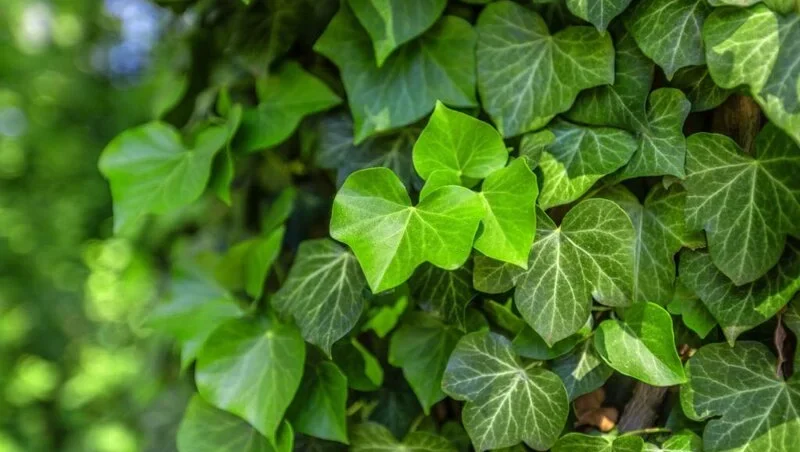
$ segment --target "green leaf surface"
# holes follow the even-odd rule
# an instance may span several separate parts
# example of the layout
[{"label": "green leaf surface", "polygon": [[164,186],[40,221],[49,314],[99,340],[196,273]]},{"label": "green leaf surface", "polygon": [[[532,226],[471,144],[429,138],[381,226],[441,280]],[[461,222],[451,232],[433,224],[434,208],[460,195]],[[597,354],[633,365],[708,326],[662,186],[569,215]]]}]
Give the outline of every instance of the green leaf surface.
[{"label": "green leaf surface", "polygon": [[678,70],[670,82],[671,86],[682,90],[691,104],[691,112],[700,112],[710,110],[715,108],[722,104],[733,92],[733,90],[723,88],[716,84],[711,76],[707,66],[693,66]]},{"label": "green leaf surface", "polygon": [[674,315],[680,315],[684,324],[698,335],[701,339],[706,337],[717,324],[716,320],[697,295],[696,295],[681,282],[676,282],[674,294],[672,299],[666,307],[669,312]]},{"label": "green leaf surface", "polygon": [[733,140],[723,135],[705,133],[693,134],[688,140],[686,189],[688,193],[686,204],[687,225],[692,228],[705,229],[712,258],[715,265],[737,285],[755,281],[776,264],[784,247],[786,235],[800,236],[800,180],[797,176],[800,172],[800,147],[772,124],[767,124],[757,136],[752,156],[745,154]]},{"label": "green leaf surface", "polygon": [[514,352],[510,341],[498,334],[485,331],[466,335],[459,342],[449,360],[442,384],[443,391],[455,399],[467,401],[462,415],[464,425],[476,450],[482,450],[508,447],[523,442],[537,450],[547,450],[557,439],[566,421],[569,407],[565,390],[559,378],[550,371],[534,366],[524,366]]},{"label": "green leaf surface", "polygon": [[505,292],[511,289],[515,286],[518,279],[525,273],[525,269],[516,265],[490,258],[481,254],[476,254],[474,258],[473,279],[473,285],[475,289],[481,292],[492,294],[497,294]]},{"label": "green leaf surface", "polygon": [[224,202],[229,206],[231,205],[231,185],[235,176],[235,165],[232,144],[236,134],[241,124],[243,113],[242,105],[236,104],[228,109],[226,113],[227,119],[228,136],[225,149],[221,152],[217,154],[213,162],[209,184],[209,189],[216,194],[218,198]]},{"label": "green leaf surface", "polygon": [[445,16],[420,37],[404,45],[388,58],[380,68],[376,67],[371,41],[367,33],[361,26],[347,4],[342,4],[338,12],[314,46],[314,50],[329,58],[339,67],[348,97],[348,101],[355,120],[355,144],[359,143],[372,135],[415,122],[429,113],[433,108],[437,99],[454,107],[476,107],[475,88],[475,63],[474,52],[476,35],[469,23],[457,17]]},{"label": "green leaf surface", "polygon": [[623,311],[623,320],[605,320],[598,327],[593,338],[597,352],[609,366],[622,373],[654,386],[671,386],[685,382],[685,377],[681,361],[676,348],[671,317],[667,311],[655,304],[647,302],[640,302]]},{"label": "green leaf surface", "polygon": [[212,333],[199,353],[195,373],[196,385],[201,396],[215,406],[243,418],[268,439],[273,442],[285,412],[301,382],[305,352],[305,345],[298,331],[291,327],[270,319],[236,319],[224,323]]},{"label": "green leaf surface", "polygon": [[554,359],[569,353],[576,345],[583,340],[591,333],[592,323],[590,319],[585,326],[577,333],[559,341],[551,346],[547,345],[538,333],[528,326],[524,327],[513,339],[512,344],[515,352],[519,355],[523,357],[535,360],[546,361]]},{"label": "green leaf surface", "polygon": [[593,24],[601,32],[605,31],[611,21],[625,10],[631,2],[631,0],[566,0],[566,4],[570,12],[576,16]]},{"label": "green leaf surface", "polygon": [[608,378],[612,375],[613,369],[606,364],[598,354],[591,339],[587,339],[575,347],[569,354],[556,359],[552,364],[552,371],[561,378],[571,402],[581,395],[587,394],[603,386]]},{"label": "green leaf surface", "polygon": [[478,225],[484,214],[484,208],[477,194],[463,187],[451,186],[439,188],[413,206],[404,186],[390,170],[383,168],[375,168],[358,171],[349,176],[335,197],[331,222],[331,236],[349,245],[353,250],[366,276],[370,286],[375,293],[395,287],[407,280],[418,266],[426,261],[443,269],[454,270],[464,264],[469,256]]},{"label": "green leaf surface", "polygon": [[474,296],[474,292],[472,288],[472,264],[468,260],[463,266],[455,270],[450,271],[439,268],[431,264],[423,264],[415,271],[409,282],[409,286],[416,302],[425,310],[449,324],[454,325],[464,330],[466,326],[465,317],[465,309]]},{"label": "green leaf surface", "polygon": [[285,228],[281,226],[265,236],[246,240],[238,243],[230,248],[217,266],[216,273],[217,277],[230,290],[243,290],[254,299],[259,299],[263,292],[264,282],[280,252],[285,232]]},{"label": "green leaf surface", "polygon": [[247,110],[244,115],[240,132],[237,137],[236,146],[246,152],[252,152],[276,146],[286,140],[295,130],[305,116],[327,110],[339,104],[341,100],[327,85],[306,71],[297,62],[290,62],[283,65],[276,73],[271,75],[258,86],[259,103],[257,107]]},{"label": "green leaf surface", "polygon": [[110,183],[114,207],[114,230],[117,234],[126,226],[146,214],[163,214],[177,210],[197,200],[204,191],[209,180],[214,156],[225,144],[228,134],[227,128],[222,126],[210,126],[198,133],[191,145],[186,145],[177,130],[172,126],[159,122],[152,122],[147,124],[127,130],[112,140],[104,150],[99,161],[99,170]]},{"label": "green leaf surface", "polygon": [[385,338],[388,334],[397,324],[412,303],[409,289],[406,283],[394,289],[389,290],[373,297],[371,301],[372,306],[367,315],[368,319],[363,325],[361,331],[367,331],[372,330],[380,338]]},{"label": "green leaf surface", "polygon": [[346,413],[348,391],[347,378],[333,362],[323,361],[313,365],[306,365],[300,387],[285,416],[297,432],[323,439],[348,444]]},{"label": "green leaf surface", "polygon": [[351,435],[352,439],[351,452],[384,452],[388,451],[403,452],[456,452],[455,447],[446,439],[436,434],[423,431],[418,431],[408,434],[401,443],[387,428],[379,424],[370,422],[356,425],[352,429]]},{"label": "green leaf surface", "polygon": [[589,199],[578,204],[568,212],[558,228],[544,213],[539,212],[537,238],[532,249],[527,273],[519,279],[515,294],[515,303],[523,317],[544,340],[547,344],[551,345],[577,332],[585,323],[590,313],[592,298],[608,306],[624,306],[631,303],[632,295],[635,234],[629,216],[616,204],[606,199]]},{"label": "green leaf surface", "polygon": [[645,444],[642,438],[638,436],[601,436],[589,435],[578,433],[568,433],[558,440],[552,449],[552,452],[641,452]]},{"label": "green leaf surface", "polygon": [[478,86],[484,108],[504,137],[510,137],[544,126],[552,116],[568,110],[581,90],[614,82],[614,51],[610,36],[601,34],[589,27],[570,27],[551,35],[545,22],[540,15],[510,1],[500,1],[487,6],[478,18],[477,27],[479,34],[477,50]]},{"label": "green leaf surface", "polygon": [[333,361],[338,365],[346,377],[348,386],[354,390],[366,392],[376,390],[382,385],[384,377],[384,373],[380,363],[375,356],[353,337],[350,341],[343,341],[336,344],[332,350]]},{"label": "green leaf surface", "polygon": [[278,311],[292,315],[300,328],[305,340],[320,347],[328,356],[331,352],[331,346],[350,331],[359,319],[364,308],[367,294],[367,284],[356,259],[348,250],[329,239],[317,239],[301,243],[294,263],[284,284],[271,300],[272,304]]},{"label": "green leaf surface", "polygon": [[659,447],[652,444],[647,444],[643,452],[703,452],[703,441],[701,437],[689,430],[683,430],[666,439]]},{"label": "green leaf surface", "polygon": [[785,381],[777,377],[775,371],[776,359],[765,345],[752,342],[740,342],[733,349],[725,344],[711,344],[703,347],[687,362],[686,370],[690,382],[681,389],[681,404],[687,415],[698,420],[710,418],[703,431],[703,450],[707,452],[735,451],[740,452],[784,452],[796,449],[800,428],[800,381],[796,375]]}]

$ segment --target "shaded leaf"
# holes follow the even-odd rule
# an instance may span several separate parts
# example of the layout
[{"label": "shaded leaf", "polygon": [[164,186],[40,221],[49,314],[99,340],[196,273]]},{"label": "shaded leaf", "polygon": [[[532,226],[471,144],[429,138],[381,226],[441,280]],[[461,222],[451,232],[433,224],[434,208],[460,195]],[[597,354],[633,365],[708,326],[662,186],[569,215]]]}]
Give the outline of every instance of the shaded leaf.
[{"label": "shaded leaf", "polygon": [[733,90],[722,88],[714,82],[710,74],[707,66],[693,66],[678,70],[670,82],[670,85],[683,91],[691,104],[691,111],[698,112],[714,109],[723,103],[733,92]]},{"label": "shaded leaf", "polygon": [[306,365],[300,387],[286,414],[287,418],[297,432],[323,439],[335,441],[348,444],[346,413],[346,406],[348,393],[347,378],[333,362],[323,361],[313,365]]},{"label": "shaded leaf", "polygon": [[417,269],[409,282],[412,294],[421,307],[441,319],[446,323],[455,325],[463,330],[465,326],[465,309],[474,296],[474,292],[471,285],[472,277],[472,264],[468,261],[461,267],[452,271],[445,270],[430,264],[424,264]]},{"label": "shaded leaf", "polygon": [[566,5],[573,14],[593,24],[600,32],[605,31],[612,19],[622,13],[632,1],[630,0],[567,0]]},{"label": "shaded leaf", "polygon": [[717,324],[716,320],[698,297],[681,282],[677,282],[672,299],[666,307],[671,314],[676,315],[680,315],[684,324],[701,338],[705,338]]},{"label": "shaded leaf", "polygon": [[518,279],[525,273],[525,269],[516,265],[490,258],[481,254],[476,254],[474,258],[473,285],[475,289],[481,292],[492,294],[497,294],[505,292],[511,289],[515,286]]},{"label": "shaded leaf", "polygon": [[595,349],[593,340],[587,339],[574,348],[570,354],[553,360],[552,371],[562,379],[570,401],[574,400],[581,395],[587,394],[603,386],[608,378],[612,375],[613,371],[601,358]]},{"label": "shaded leaf", "polygon": [[390,431],[380,424],[374,423],[365,423],[353,426],[351,452],[358,452],[408,451],[413,452],[456,452],[455,447],[446,439],[433,433],[422,431],[413,432],[407,435],[402,442],[398,441]]}]

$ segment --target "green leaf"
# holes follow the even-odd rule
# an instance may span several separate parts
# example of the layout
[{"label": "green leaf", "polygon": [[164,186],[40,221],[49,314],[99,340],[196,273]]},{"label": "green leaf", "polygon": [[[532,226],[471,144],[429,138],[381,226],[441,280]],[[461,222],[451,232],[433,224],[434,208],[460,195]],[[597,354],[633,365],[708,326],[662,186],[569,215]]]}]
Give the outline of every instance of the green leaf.
[{"label": "green leaf", "polygon": [[742,85],[746,85],[769,119],[781,128],[800,144],[800,56],[800,23],[798,13],[783,15],[771,10],[761,3],[745,9],[729,8],[718,8],[709,16],[704,31],[705,45],[709,71],[715,82],[723,88],[732,89]]},{"label": "green leaf", "polygon": [[706,337],[717,324],[716,320],[703,303],[695,294],[682,283],[678,281],[675,285],[675,290],[672,299],[666,307],[671,314],[681,316],[684,324],[698,335],[701,339]]},{"label": "green leaf", "polygon": [[610,306],[624,306],[630,304],[632,296],[635,233],[627,214],[615,203],[602,199],[589,199],[578,204],[567,213],[558,228],[549,217],[540,212],[538,220],[537,239],[532,249],[527,273],[520,278],[515,294],[515,302],[523,317],[544,340],[549,346],[577,332],[585,323],[590,314],[591,298]]},{"label": "green leaf", "polygon": [[437,99],[453,107],[473,107],[477,105],[475,94],[475,65],[474,50],[476,35],[469,23],[457,17],[445,16],[419,38],[407,43],[386,59],[380,68],[376,67],[370,38],[346,4],[342,4],[338,12],[314,46],[314,50],[329,58],[339,67],[348,97],[349,105],[355,120],[355,144],[360,143],[370,136],[415,122],[429,113],[433,109]]},{"label": "green leaf", "polygon": [[472,280],[472,264],[468,261],[461,267],[452,271],[448,271],[429,264],[424,264],[417,269],[410,280],[409,285],[414,298],[423,309],[433,314],[448,324],[453,324],[463,330],[465,329],[465,309],[474,296],[471,284]]},{"label": "green leaf", "polygon": [[446,170],[439,170],[430,174],[430,175],[419,193],[419,200],[424,199],[429,194],[436,190],[436,189],[450,185],[462,185],[463,181],[457,172]]},{"label": "green leaf", "polygon": [[367,315],[368,319],[363,325],[361,331],[367,331],[372,330],[380,338],[385,338],[388,333],[396,326],[401,317],[406,311],[410,304],[410,292],[407,284],[404,284],[394,289],[389,290],[373,297],[372,302],[373,306]]},{"label": "green leaf", "polygon": [[619,437],[589,435],[578,433],[568,433],[558,440],[552,449],[552,452],[642,452],[644,446],[644,442],[642,438],[638,436],[617,436]]},{"label": "green leaf", "polygon": [[331,361],[323,361],[313,365],[306,365],[302,382],[296,395],[285,415],[297,432],[324,439],[348,444],[346,409],[348,392],[347,379],[340,369]]},{"label": "green leaf", "polygon": [[520,144],[519,154],[521,158],[525,158],[530,168],[537,168],[542,154],[546,149],[555,139],[555,135],[550,131],[546,129],[543,129],[536,132],[525,134],[522,138]]},{"label": "green leaf", "polygon": [[686,168],[688,176],[684,184],[687,189],[686,216],[689,228],[705,229],[712,258],[715,265],[738,285],[754,281],[776,264],[784,247],[786,235],[800,236],[800,180],[796,175],[800,172],[800,148],[772,124],[767,124],[756,138],[752,157],[744,153],[732,139],[718,134],[701,133],[689,136]]},{"label": "green leaf", "polygon": [[615,171],[627,163],[637,148],[637,144],[633,136],[627,132],[615,128],[581,126],[557,119],[548,128],[555,136],[555,140],[548,146],[542,155],[539,165],[543,180],[538,202],[542,209],[570,203],[588,191],[591,186],[602,177]]},{"label": "green leaf", "polygon": [[259,102],[258,106],[245,112],[240,132],[237,137],[236,146],[246,152],[252,152],[276,146],[286,140],[295,130],[305,116],[327,110],[339,104],[341,100],[327,85],[306,71],[297,62],[288,62],[280,68],[277,73],[268,77],[259,87],[258,92]]},{"label": "green leaf", "polygon": [[683,430],[667,438],[660,447],[648,444],[644,452],[703,452],[703,441],[701,437],[689,430]]},{"label": "green leaf", "polygon": [[413,156],[414,166],[418,174],[426,181],[435,171],[447,171],[457,173],[459,177],[474,179],[482,179],[503,168],[508,160],[508,152],[499,133],[488,124],[463,113],[449,109],[437,100],[433,114],[414,145]]},{"label": "green leaf", "polygon": [[622,311],[624,321],[616,320],[604,320],[595,331],[594,341],[596,349],[605,362],[618,371],[654,386],[669,386],[682,383],[686,380],[681,361],[676,349],[671,318],[668,312],[656,304],[645,302],[640,302]]},{"label": "green leaf", "polygon": [[707,423],[703,432],[703,450],[710,452],[724,451],[753,452],[782,452],[796,449],[797,439],[800,434],[800,382],[797,375],[785,381],[777,377],[775,371],[776,359],[765,345],[752,342],[740,342],[733,349],[725,344],[712,344],[702,347],[689,361],[686,367],[689,383],[681,388],[681,404],[686,414],[697,420],[713,417]]},{"label": "green leaf", "polygon": [[301,382],[305,352],[305,345],[298,331],[271,319],[236,319],[224,323],[212,333],[199,353],[195,374],[198,391],[203,398],[215,406],[243,418],[273,442],[284,414]]},{"label": "green leaf", "polygon": [[391,337],[389,349],[389,363],[396,367],[401,367],[404,375],[422,405],[425,414],[429,414],[431,407],[445,397],[441,384],[443,375],[451,353],[462,334],[458,330],[442,323],[438,320],[428,315],[421,313],[413,313]]},{"label": "green leaf", "polygon": [[292,451],[293,435],[291,426],[285,422],[280,427],[277,439],[277,447],[272,444],[248,423],[241,419],[209,404],[196,394],[190,401],[179,427],[177,434],[177,447],[179,452],[267,452]]},{"label": "green leaf", "polygon": [[553,344],[552,346],[548,346],[541,337],[531,328],[527,326],[522,329],[513,339],[512,344],[515,352],[523,357],[536,360],[545,361],[554,359],[569,353],[576,345],[587,337],[592,332],[592,322],[590,317],[586,324],[579,332]]},{"label": "green leaf", "polygon": [[297,197],[297,190],[291,186],[279,192],[281,193],[276,197],[262,217],[260,222],[263,233],[269,232],[279,228],[288,220],[292,213],[294,208],[294,204]]},{"label": "green leaf", "polygon": [[221,152],[217,154],[213,162],[212,171],[208,185],[211,191],[215,193],[217,197],[229,206],[231,205],[231,186],[235,173],[235,168],[232,144],[234,138],[240,126],[242,119],[243,111],[241,105],[237,104],[228,109],[227,114],[227,120],[228,136],[225,149]]},{"label": "green leaf", "polygon": [[383,168],[375,168],[358,171],[349,176],[337,194],[334,202],[330,228],[332,237],[349,245],[353,250],[366,276],[372,291],[376,293],[395,287],[407,280],[418,266],[426,261],[443,269],[454,270],[464,264],[469,256],[478,225],[484,214],[484,209],[478,195],[463,187],[451,186],[439,188],[413,206],[404,186],[390,170]]},{"label": "green leaf", "polygon": [[545,22],[540,15],[510,1],[500,1],[487,6],[479,16],[477,26],[479,33],[477,50],[478,72],[478,85],[484,107],[504,137],[509,137],[542,127],[554,115],[568,110],[581,90],[614,82],[614,51],[610,36],[601,34],[589,27],[570,27],[551,35]]},{"label": "green leaf", "polygon": [[263,292],[264,282],[280,252],[286,228],[282,226],[270,232],[267,236],[250,239],[238,243],[229,249],[217,266],[216,273],[218,279],[230,290],[243,290],[254,299],[259,299]]},{"label": "green leaf", "polygon": [[636,237],[634,251],[633,284],[633,303],[647,301],[664,306],[672,300],[675,278],[675,254],[683,247],[697,248],[703,246],[703,236],[688,230],[684,220],[684,211],[686,200],[686,193],[678,184],[666,189],[661,185],[653,186],[642,205],[636,196],[622,185],[616,185],[602,191],[596,196],[612,200],[625,210],[632,222]]},{"label": "green leaf", "polygon": [[506,302],[501,304],[490,299],[485,299],[482,307],[484,312],[498,327],[516,335],[526,327],[525,323],[515,312],[514,314],[511,297]]},{"label": "green leaf", "polygon": [[581,93],[572,107],[565,115],[567,119],[579,123],[598,126],[607,126],[621,128],[634,132],[646,129],[646,102],[653,80],[654,65],[651,60],[642,54],[630,33],[624,30],[614,35],[620,35],[615,41],[615,77],[613,85],[604,85],[587,90]]},{"label": "green leaf", "polygon": [[650,58],[664,70],[667,79],[671,79],[676,71],[682,67],[705,64],[702,29],[705,21],[712,9],[705,0],[644,0],[637,3],[624,17],[625,25],[635,39],[642,52]]},{"label": "green leaf", "polygon": [[622,13],[628,6],[632,0],[566,0],[566,4],[571,13],[593,24],[599,32],[605,31],[612,19]]},{"label": "green leaf", "polygon": [[529,446],[537,450],[547,450],[556,440],[565,424],[569,408],[565,389],[559,378],[550,371],[534,366],[524,366],[514,352],[510,341],[495,333],[484,331],[466,335],[458,343],[449,360],[442,384],[443,391],[455,399],[467,401],[462,414],[464,425],[476,450],[484,450],[512,446],[524,441]]},{"label": "green leaf", "polygon": [[339,366],[346,377],[348,386],[354,390],[366,392],[376,390],[382,385],[384,376],[383,369],[379,361],[359,342],[354,337],[349,341],[338,342],[332,349],[333,361]]},{"label": "green leaf", "polygon": [[473,281],[473,285],[475,289],[481,292],[492,294],[497,294],[505,292],[511,289],[515,286],[518,279],[525,273],[525,269],[516,265],[490,258],[481,254],[476,254],[474,258]]},{"label": "green leaf", "polygon": [[552,364],[552,371],[562,379],[570,401],[574,400],[578,397],[591,392],[603,386],[608,378],[612,375],[613,371],[601,358],[595,349],[593,340],[587,339],[574,348],[570,354],[556,359]]},{"label": "green leaf", "polygon": [[712,78],[707,66],[694,66],[681,69],[675,73],[670,85],[683,91],[691,104],[691,112],[698,112],[710,110],[715,108],[722,104],[733,92],[733,90],[723,88],[716,84]]},{"label": "green leaf", "polygon": [[[795,295],[791,302],[787,305],[787,309],[784,311],[782,320],[786,327],[790,329],[794,333],[796,337],[800,337],[800,296]],[[800,351],[795,348],[794,357],[794,369],[800,369]]]},{"label": "green leaf", "polygon": [[300,328],[305,340],[318,346],[330,357],[331,346],[353,328],[360,317],[364,307],[367,293],[366,281],[355,258],[348,250],[329,239],[320,239],[301,242],[294,263],[284,284],[271,301],[276,310],[292,315]]},{"label": "green leaf", "polygon": [[226,143],[228,132],[225,126],[209,126],[198,134],[191,146],[185,145],[178,131],[172,126],[159,122],[152,122],[124,132],[112,140],[104,150],[99,161],[99,170],[110,183],[114,206],[114,232],[118,233],[128,224],[149,213],[164,214],[180,209],[190,204],[200,197],[207,185],[215,155]]},{"label": "green leaf", "polygon": [[777,265],[762,278],[748,284],[738,286],[725,276],[712,261],[713,257],[706,252],[684,250],[680,254],[680,264],[679,268],[680,280],[702,300],[706,307],[717,320],[721,326],[728,342],[732,345],[740,334],[768,320],[790,301],[795,293],[800,289],[800,248],[796,242],[790,242]]},{"label": "green leaf", "polygon": [[350,452],[378,452],[393,451],[400,452],[404,451],[415,452],[456,452],[455,447],[446,439],[433,433],[422,431],[412,432],[405,437],[401,444],[388,429],[380,424],[370,422],[353,426],[351,434],[352,440]]},{"label": "green leaf", "polygon": [[350,7],[371,38],[374,46],[375,58],[378,67],[382,66],[390,54],[400,46],[418,36],[433,25],[445,9],[447,0],[349,0]]}]

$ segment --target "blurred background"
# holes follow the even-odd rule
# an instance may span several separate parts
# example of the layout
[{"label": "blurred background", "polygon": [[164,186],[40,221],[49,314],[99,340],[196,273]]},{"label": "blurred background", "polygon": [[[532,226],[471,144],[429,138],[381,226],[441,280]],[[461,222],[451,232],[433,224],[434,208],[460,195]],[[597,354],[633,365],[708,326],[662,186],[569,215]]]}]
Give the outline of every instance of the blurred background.
[{"label": "blurred background", "polygon": [[[175,430],[191,390],[179,373],[170,344],[158,341],[142,326],[143,309],[152,301],[159,282],[148,256],[124,238],[112,238],[110,192],[97,169],[97,158],[108,141],[123,129],[156,117],[186,83],[174,70],[179,66],[182,42],[174,42],[175,29],[191,29],[191,18],[142,0],[0,0],[0,452],[73,451],[123,452],[144,450],[173,451]],[[165,29],[170,29],[170,42],[159,41]],[[172,89],[160,96],[155,87]]]}]

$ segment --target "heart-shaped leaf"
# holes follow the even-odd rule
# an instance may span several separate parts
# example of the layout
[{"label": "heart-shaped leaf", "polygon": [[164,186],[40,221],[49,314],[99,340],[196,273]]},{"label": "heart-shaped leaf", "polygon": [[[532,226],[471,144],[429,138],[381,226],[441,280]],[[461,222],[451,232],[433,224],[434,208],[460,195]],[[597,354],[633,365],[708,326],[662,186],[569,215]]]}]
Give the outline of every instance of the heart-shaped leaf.
[{"label": "heart-shaped leaf", "polygon": [[570,401],[574,400],[581,395],[590,393],[604,385],[606,381],[613,373],[613,369],[606,364],[596,352],[593,339],[588,339],[577,345],[569,354],[554,360],[551,370],[562,379]]},{"label": "heart-shaped leaf", "polygon": [[642,452],[645,445],[643,439],[638,436],[601,436],[589,435],[578,433],[568,433],[558,440],[552,449],[552,452]]},{"label": "heart-shaped leaf", "polygon": [[472,281],[472,273],[471,262],[467,261],[462,267],[452,271],[445,270],[430,264],[424,264],[417,269],[408,284],[415,299],[423,309],[433,314],[448,324],[455,325],[463,330],[466,326],[465,317],[465,309],[474,296],[474,292],[471,287]]},{"label": "heart-shaped leaf", "polygon": [[301,385],[291,405],[287,411],[286,417],[297,432],[319,438],[348,444],[346,409],[348,392],[347,379],[338,367],[333,362],[323,361],[313,365],[306,365]]}]

